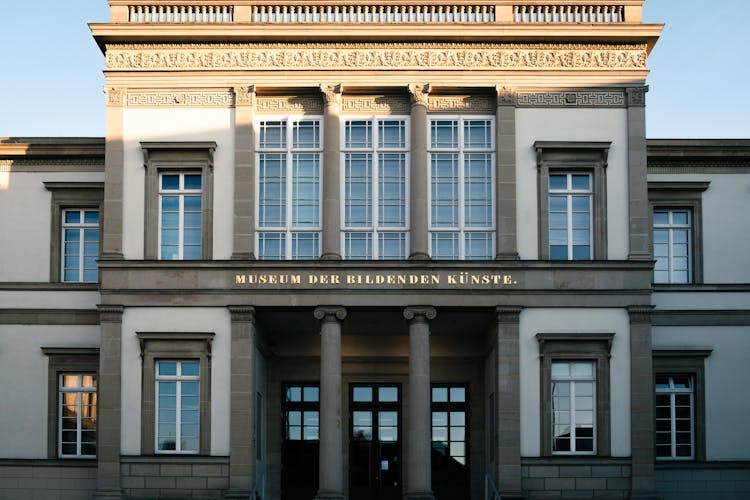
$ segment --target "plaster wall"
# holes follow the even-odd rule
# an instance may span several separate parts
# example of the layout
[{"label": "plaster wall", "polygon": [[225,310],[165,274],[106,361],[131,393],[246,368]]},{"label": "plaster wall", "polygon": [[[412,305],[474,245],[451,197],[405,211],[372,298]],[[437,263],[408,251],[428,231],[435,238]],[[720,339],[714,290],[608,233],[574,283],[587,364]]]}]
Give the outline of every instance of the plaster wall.
[{"label": "plaster wall", "polygon": [[123,455],[139,455],[141,450],[141,394],[142,362],[137,332],[211,332],[215,333],[211,348],[211,444],[210,448],[212,456],[225,456],[229,454],[230,409],[229,404],[230,390],[230,356],[231,336],[229,311],[223,308],[126,308],[123,314],[122,325],[121,363],[122,377],[122,408],[121,447]]},{"label": "plaster wall", "polygon": [[628,150],[626,109],[573,109],[523,108],[516,110],[516,151],[518,251],[522,260],[538,260],[538,237],[537,166],[536,153],[533,147],[534,141],[611,141],[607,171],[607,198],[608,260],[627,259],[629,222],[628,217],[628,179],[627,159]]},{"label": "plaster wall", "polygon": [[0,416],[5,425],[0,426],[0,458],[35,459],[47,458],[48,357],[42,353],[41,347],[99,347],[99,326],[4,325],[0,325],[0,365],[3,371],[3,382],[0,386]]},{"label": "plaster wall", "polygon": [[213,259],[230,259],[232,251],[234,156],[234,110],[218,108],[128,109],[123,111],[124,169],[123,202],[124,206],[123,221],[123,252],[126,259],[142,259],[144,254],[144,217],[145,203],[144,199],[145,177],[144,160],[140,141],[214,141],[218,144],[214,155],[213,232]]},{"label": "plaster wall", "polygon": [[653,349],[712,349],[712,352],[705,362],[705,421],[706,461],[733,460],[750,460],[750,435],[746,432],[747,424],[747,416],[750,411],[750,398],[746,397],[746,386],[742,384],[750,375],[750,367],[746,358],[750,352],[750,327],[653,327]]},{"label": "plaster wall", "polygon": [[53,172],[17,172],[11,171],[7,188],[0,190],[0,235],[0,273],[0,282],[49,282],[50,277],[51,193],[44,186],[43,182],[103,182],[103,173]]},{"label": "plaster wall", "polygon": [[521,456],[526,457],[539,457],[541,448],[540,437],[540,364],[538,340],[534,337],[538,333],[615,333],[611,349],[610,370],[611,456],[616,457],[625,457],[630,455],[630,364],[629,318],[626,310],[618,309],[540,309],[525,309],[521,312],[519,328],[520,391],[521,395]]}]

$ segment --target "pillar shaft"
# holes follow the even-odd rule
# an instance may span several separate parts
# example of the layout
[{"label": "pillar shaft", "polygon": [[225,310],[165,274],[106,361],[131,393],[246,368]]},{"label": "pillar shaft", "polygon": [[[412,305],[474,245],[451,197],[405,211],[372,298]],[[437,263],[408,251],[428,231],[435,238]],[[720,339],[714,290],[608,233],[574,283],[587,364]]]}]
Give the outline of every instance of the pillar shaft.
[{"label": "pillar shaft", "polygon": [[430,390],[430,331],[429,320],[434,319],[437,313],[433,307],[410,307],[404,310],[404,316],[409,322],[409,375],[407,424],[405,456],[406,473],[404,498],[409,500],[424,499],[433,499],[431,487],[431,419]]},{"label": "pillar shaft", "polygon": [[647,163],[645,109],[645,95],[649,87],[645,86],[626,89],[628,101],[627,115],[628,125],[628,183],[629,215],[629,260],[650,260],[651,222],[650,224],[647,179]]},{"label": "pillar shaft", "polygon": [[322,245],[321,258],[331,260],[341,259],[341,245],[340,186],[340,115],[342,92],[341,85],[321,85],[321,90],[323,94],[324,106],[323,128],[324,132],[323,148],[323,194]]},{"label": "pillar shaft", "polygon": [[127,92],[125,88],[107,87],[106,127],[105,156],[105,172],[104,195],[102,222],[102,240],[101,259],[123,259],[123,190],[124,176],[123,111]]},{"label": "pillar shaft", "polygon": [[255,220],[254,216],[255,194],[255,174],[254,165],[255,161],[253,127],[254,104],[255,100],[254,86],[239,86],[234,88],[235,98],[235,120],[234,191],[233,245],[232,259],[255,259]]},{"label": "pillar shaft", "polygon": [[411,99],[411,118],[410,123],[411,131],[410,176],[410,197],[409,201],[410,219],[410,253],[409,258],[415,260],[424,260],[429,259],[428,190],[430,175],[427,151],[428,137],[427,104],[429,85],[408,85]]},{"label": "pillar shaft", "polygon": [[519,257],[517,249],[516,190],[516,105],[517,99],[515,90],[500,86],[497,90],[496,135],[495,222],[496,226],[496,260],[517,260]]},{"label": "pillar shaft", "polygon": [[341,336],[341,322],[346,316],[346,310],[341,307],[320,307],[314,310],[315,317],[321,321],[320,391],[319,454],[319,490],[315,500],[339,500],[344,498],[343,489],[343,431],[342,408]]}]

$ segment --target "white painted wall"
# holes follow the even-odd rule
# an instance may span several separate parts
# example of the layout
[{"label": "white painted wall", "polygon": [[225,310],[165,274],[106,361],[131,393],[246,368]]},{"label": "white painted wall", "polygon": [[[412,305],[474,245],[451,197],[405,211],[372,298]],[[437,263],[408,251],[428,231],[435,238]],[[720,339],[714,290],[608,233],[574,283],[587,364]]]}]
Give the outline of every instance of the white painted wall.
[{"label": "white painted wall", "polygon": [[747,359],[750,352],[750,327],[653,327],[653,344],[655,349],[714,349],[705,362],[706,456],[707,461],[730,460],[750,460],[750,435],[747,431],[747,420],[750,413],[750,400],[748,396],[747,381],[750,376],[750,364]]},{"label": "white painted wall", "polygon": [[0,325],[0,367],[2,371],[0,387],[0,419],[3,423],[0,427],[0,458],[13,458],[38,459],[47,458],[48,394],[48,357],[42,353],[41,347],[99,347],[99,326],[4,325]]},{"label": "white painted wall", "polygon": [[627,259],[629,244],[627,156],[627,115],[625,109],[565,109],[531,108],[516,110],[516,149],[518,250],[521,259],[534,260],[538,258],[538,235],[537,170],[536,153],[533,147],[534,141],[611,141],[607,172],[607,188],[608,259]]},{"label": "white painted wall", "polygon": [[12,172],[9,176],[8,186],[0,191],[0,253],[0,282],[49,282],[50,272],[51,194],[42,183],[49,181],[60,182],[103,182],[103,173]]},{"label": "white painted wall", "polygon": [[143,259],[144,194],[145,178],[144,160],[140,141],[214,141],[218,144],[214,156],[214,174],[213,259],[229,259],[232,254],[234,154],[234,110],[221,108],[128,109],[123,112],[124,159],[123,228],[124,233],[123,252],[126,259]]},{"label": "white painted wall", "polygon": [[611,456],[630,456],[630,376],[629,319],[627,311],[620,309],[540,309],[525,309],[521,312],[519,330],[521,411],[521,455],[527,457],[540,457],[540,365],[538,341],[534,336],[538,333],[615,333],[612,346],[610,363],[611,429]]},{"label": "white painted wall", "polygon": [[224,308],[195,308],[126,308],[123,314],[122,327],[122,410],[121,447],[123,455],[140,455],[141,429],[140,415],[141,409],[141,363],[140,348],[136,332],[214,332],[215,336],[212,343],[211,374],[211,456],[225,456],[229,454],[230,408],[230,367],[231,325],[229,311]]}]

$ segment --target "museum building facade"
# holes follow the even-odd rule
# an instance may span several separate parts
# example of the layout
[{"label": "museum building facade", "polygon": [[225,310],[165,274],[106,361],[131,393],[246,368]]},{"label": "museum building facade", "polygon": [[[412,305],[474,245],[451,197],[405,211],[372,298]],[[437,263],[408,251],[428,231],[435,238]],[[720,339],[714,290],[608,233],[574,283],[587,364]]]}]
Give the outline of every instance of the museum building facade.
[{"label": "museum building facade", "polygon": [[0,498],[163,498],[327,499],[744,498],[750,493],[750,441],[743,431],[750,400],[742,391],[750,345],[750,233],[745,217],[750,186],[750,140],[645,140],[646,62],[663,26],[641,22],[642,0],[393,2],[295,0],[110,0],[110,22],[89,25],[105,59],[106,134],[105,138],[10,138],[0,140],[0,207],[3,217],[0,270],[0,364],[3,425],[0,431]]}]

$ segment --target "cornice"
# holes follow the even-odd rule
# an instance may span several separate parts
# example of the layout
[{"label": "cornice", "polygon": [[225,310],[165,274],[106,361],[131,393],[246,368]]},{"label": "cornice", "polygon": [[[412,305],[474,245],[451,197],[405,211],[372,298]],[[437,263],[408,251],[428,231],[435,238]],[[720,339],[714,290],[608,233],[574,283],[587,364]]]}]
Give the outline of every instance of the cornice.
[{"label": "cornice", "polygon": [[349,43],[327,44],[322,43],[172,44],[153,45],[143,44],[122,45],[118,44],[108,45],[106,53],[106,68],[110,71],[136,71],[285,70],[424,70],[463,71],[500,70],[539,71],[562,70],[607,71],[646,70],[647,45],[557,44],[416,43]]}]

